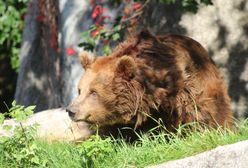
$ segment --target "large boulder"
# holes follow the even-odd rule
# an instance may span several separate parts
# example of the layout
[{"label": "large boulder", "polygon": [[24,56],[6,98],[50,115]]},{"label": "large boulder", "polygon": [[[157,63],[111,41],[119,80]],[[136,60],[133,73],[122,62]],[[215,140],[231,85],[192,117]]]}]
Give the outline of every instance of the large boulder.
[{"label": "large boulder", "polygon": [[209,151],[193,156],[182,159],[171,161],[161,164],[153,166],[148,167],[151,168],[247,168],[248,164],[248,158],[247,160],[248,152],[248,140],[244,141],[229,145],[221,146]]},{"label": "large boulder", "polygon": [[[55,140],[74,141],[83,140],[87,138],[92,134],[91,130],[89,130],[86,123],[82,122],[73,122],[68,115],[68,114],[64,109],[58,108],[60,109],[55,109],[43,111],[36,113],[28,118],[28,119],[22,122],[21,123],[23,127],[29,126],[31,125],[38,124],[37,135],[40,138],[48,140]],[[0,126],[0,136],[9,136],[13,135],[14,128],[17,126],[20,126],[20,123],[13,119],[9,119],[4,121],[3,125]],[[2,127],[5,125],[9,125],[13,127],[9,130],[7,131]]]}]

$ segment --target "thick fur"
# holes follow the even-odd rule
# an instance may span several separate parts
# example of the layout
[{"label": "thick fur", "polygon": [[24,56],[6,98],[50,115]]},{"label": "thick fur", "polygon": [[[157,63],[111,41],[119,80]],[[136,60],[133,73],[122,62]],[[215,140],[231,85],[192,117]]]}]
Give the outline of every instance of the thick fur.
[{"label": "thick fur", "polygon": [[[104,133],[109,132],[113,132],[122,126],[130,126],[137,130],[146,131],[157,126],[157,121],[162,121],[168,131],[173,131],[181,124],[197,121],[211,127],[226,127],[231,128],[233,124],[233,117],[230,108],[230,101],[227,90],[219,71],[205,49],[199,43],[188,37],[176,35],[154,36],[145,30],[136,36],[132,37],[122,43],[115,49],[111,55],[104,57],[98,57],[91,62],[84,57],[81,61],[83,65],[87,63],[86,72],[79,85],[79,90],[84,90],[80,100],[80,95],[68,108],[77,110],[69,110],[74,113],[73,119],[77,121],[83,120],[92,124],[97,124]],[[88,99],[95,108],[87,110],[89,104],[86,106]],[[96,95],[95,99],[91,98],[91,92]]]}]

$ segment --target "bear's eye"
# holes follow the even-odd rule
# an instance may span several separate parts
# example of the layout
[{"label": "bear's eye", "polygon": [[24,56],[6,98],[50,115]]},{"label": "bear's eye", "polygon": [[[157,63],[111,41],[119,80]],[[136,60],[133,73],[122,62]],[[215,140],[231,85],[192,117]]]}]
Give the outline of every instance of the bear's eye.
[{"label": "bear's eye", "polygon": [[96,91],[95,90],[91,90],[90,93],[90,95],[96,97],[98,95]]},{"label": "bear's eye", "polygon": [[81,90],[79,88],[78,90],[78,94],[80,95],[81,94]]}]

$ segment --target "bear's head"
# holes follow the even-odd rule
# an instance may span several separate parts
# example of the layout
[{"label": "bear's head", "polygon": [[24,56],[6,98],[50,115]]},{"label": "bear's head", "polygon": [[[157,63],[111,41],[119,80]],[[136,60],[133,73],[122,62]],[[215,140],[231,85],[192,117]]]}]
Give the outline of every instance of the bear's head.
[{"label": "bear's head", "polygon": [[78,87],[79,96],[68,106],[67,110],[72,119],[76,121],[84,121],[93,124],[97,124],[99,127],[117,124],[124,124],[133,125],[135,129],[142,124],[151,114],[151,109],[158,110],[159,105],[163,104],[165,109],[168,103],[167,101],[167,96],[174,96],[179,83],[178,71],[175,64],[175,55],[173,47],[167,46],[154,36],[147,32],[141,32],[140,34],[118,45],[111,55],[102,57],[95,57],[85,52],[80,53],[80,60],[85,72],[80,81]]},{"label": "bear's head", "polygon": [[80,55],[80,61],[85,70],[85,72],[80,81],[78,87],[78,97],[67,107],[67,111],[72,119],[75,121],[84,121],[91,124],[95,124],[101,127],[102,126],[117,124],[134,124],[136,128],[147,118],[142,112],[148,111],[143,95],[144,91],[142,87],[134,78],[135,73],[137,70],[137,66],[135,60],[131,56],[125,55],[118,57],[109,56],[103,57],[95,57],[83,51]]}]

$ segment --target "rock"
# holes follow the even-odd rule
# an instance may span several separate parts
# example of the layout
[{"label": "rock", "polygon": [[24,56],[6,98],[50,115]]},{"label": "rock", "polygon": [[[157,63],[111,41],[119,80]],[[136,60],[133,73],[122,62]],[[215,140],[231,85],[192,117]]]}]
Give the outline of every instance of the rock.
[{"label": "rock", "polygon": [[[30,117],[25,121],[21,122],[24,127],[27,126],[32,125],[37,123],[39,126],[37,132],[38,137],[44,139],[51,140],[55,140],[74,141],[87,139],[92,133],[93,132],[89,129],[87,124],[83,122],[73,122],[70,118],[67,113],[64,109],[58,108],[59,109],[54,109],[42,111],[35,114]],[[13,131],[16,126],[21,125],[17,121],[13,119],[9,119],[4,121],[3,125],[0,126],[0,136],[9,136],[13,135]],[[5,125],[11,125],[12,129],[8,131],[4,130],[3,127]]]},{"label": "rock", "polygon": [[148,168],[247,168],[248,166],[248,140],[244,141],[229,145],[221,146],[209,151],[189,157],[182,159],[167,162],[159,165],[151,166]]}]

